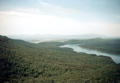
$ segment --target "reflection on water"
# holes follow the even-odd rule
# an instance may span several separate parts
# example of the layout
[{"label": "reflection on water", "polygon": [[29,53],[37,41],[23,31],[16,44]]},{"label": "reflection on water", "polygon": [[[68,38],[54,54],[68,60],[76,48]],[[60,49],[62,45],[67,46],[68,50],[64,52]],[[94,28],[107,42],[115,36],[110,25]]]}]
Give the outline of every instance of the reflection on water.
[{"label": "reflection on water", "polygon": [[65,47],[72,48],[74,51],[79,52],[84,52],[88,54],[96,54],[97,56],[101,55],[106,56],[108,56],[112,58],[114,62],[119,63],[120,63],[120,55],[110,54],[97,51],[93,50],[89,50],[89,49],[82,48],[78,46],[80,44],[66,44],[68,45],[63,45],[59,47]]}]

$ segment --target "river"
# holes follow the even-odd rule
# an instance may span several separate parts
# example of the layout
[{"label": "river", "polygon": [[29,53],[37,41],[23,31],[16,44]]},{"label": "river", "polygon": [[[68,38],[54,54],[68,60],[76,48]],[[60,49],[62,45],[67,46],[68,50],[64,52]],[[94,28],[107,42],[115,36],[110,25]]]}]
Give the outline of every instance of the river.
[{"label": "river", "polygon": [[62,47],[72,48],[74,51],[79,52],[83,52],[89,54],[96,54],[97,56],[101,55],[106,56],[108,56],[112,58],[114,62],[118,63],[116,64],[120,63],[120,55],[111,54],[107,53],[99,52],[100,51],[86,49],[79,46],[77,46],[81,44],[67,44],[65,45],[59,46]]}]

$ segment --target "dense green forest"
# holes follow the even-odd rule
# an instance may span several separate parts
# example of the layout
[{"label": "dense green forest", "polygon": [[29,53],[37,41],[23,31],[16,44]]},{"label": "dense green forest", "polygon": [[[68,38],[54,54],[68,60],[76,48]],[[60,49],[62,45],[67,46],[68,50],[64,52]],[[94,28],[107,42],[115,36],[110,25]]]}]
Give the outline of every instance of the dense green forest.
[{"label": "dense green forest", "polygon": [[57,46],[61,45],[66,43],[54,42],[47,42],[36,44],[30,43],[20,40],[16,40],[10,39],[4,36],[0,36],[0,83],[120,83],[120,64],[117,64],[113,62],[111,58],[107,57],[92,55],[94,54],[78,53],[73,51],[72,49],[68,48],[61,48]]},{"label": "dense green forest", "polygon": [[120,39],[108,39],[94,38],[96,39],[92,39],[80,40],[70,40],[66,42],[68,43],[73,44],[77,44],[76,43],[78,44],[82,44],[79,46],[85,48],[99,51],[113,54],[120,54]]}]

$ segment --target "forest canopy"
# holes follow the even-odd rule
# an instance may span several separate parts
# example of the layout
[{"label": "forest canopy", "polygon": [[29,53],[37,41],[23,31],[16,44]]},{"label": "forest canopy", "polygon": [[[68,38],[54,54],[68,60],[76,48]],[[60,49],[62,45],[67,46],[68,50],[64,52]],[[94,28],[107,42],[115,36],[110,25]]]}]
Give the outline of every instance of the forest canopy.
[{"label": "forest canopy", "polygon": [[10,39],[4,36],[0,36],[0,83],[27,83],[25,82],[32,83],[116,83],[120,82],[120,64],[118,64],[114,63],[110,57],[96,56],[91,54],[81,53],[74,52],[72,49],[68,48],[61,48],[57,46],[61,45],[65,43],[55,42],[45,42],[37,44],[30,43],[22,40],[18,40]]},{"label": "forest canopy", "polygon": [[108,53],[113,54],[120,54],[120,49],[119,51],[120,47],[120,39],[107,39],[97,38],[93,38],[95,39],[91,39],[79,40],[70,40],[66,42],[72,44],[77,44],[75,43],[80,44],[82,45],[79,45],[80,47],[90,49],[99,51]]}]

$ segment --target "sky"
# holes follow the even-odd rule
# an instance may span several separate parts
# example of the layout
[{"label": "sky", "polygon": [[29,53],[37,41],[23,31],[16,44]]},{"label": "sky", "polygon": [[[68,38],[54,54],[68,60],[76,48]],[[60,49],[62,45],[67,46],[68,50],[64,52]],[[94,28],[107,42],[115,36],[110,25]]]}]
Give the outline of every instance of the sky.
[{"label": "sky", "polygon": [[100,34],[108,36],[120,36],[120,0],[0,0],[0,35],[14,35],[25,34],[29,35],[44,34],[70,35],[74,35],[93,34]]}]

